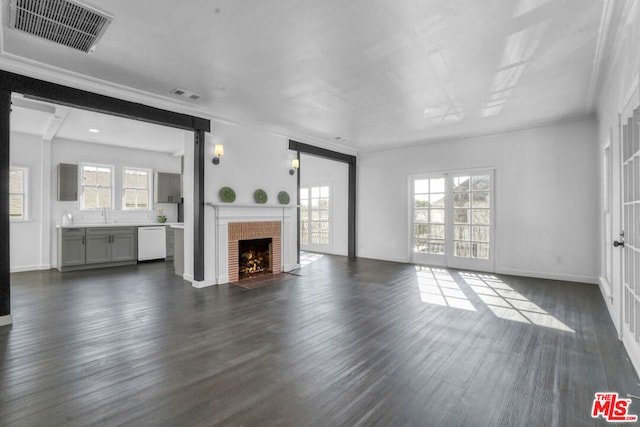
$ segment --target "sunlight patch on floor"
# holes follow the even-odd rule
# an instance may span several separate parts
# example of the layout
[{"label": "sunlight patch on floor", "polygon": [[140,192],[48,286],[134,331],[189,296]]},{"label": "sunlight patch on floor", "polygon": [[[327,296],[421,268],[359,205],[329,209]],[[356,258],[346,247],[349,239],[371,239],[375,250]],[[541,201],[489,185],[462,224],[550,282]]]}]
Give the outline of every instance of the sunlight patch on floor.
[{"label": "sunlight patch on floor", "polygon": [[[503,319],[545,327],[575,333],[574,330],[530,300],[495,275],[469,272],[456,272],[464,282],[496,317]],[[469,311],[478,311],[474,305],[448,270],[443,268],[437,268],[415,265],[415,272],[421,300],[425,303]]]},{"label": "sunlight patch on floor", "polygon": [[425,303],[444,306],[469,311],[477,311],[472,304],[450,274],[445,269],[437,269],[426,267],[416,266],[416,274],[421,300]]},{"label": "sunlight patch on floor", "polygon": [[460,276],[493,313],[497,317],[508,320],[516,321],[575,333],[575,331],[531,301],[500,279],[494,275],[466,272],[459,272]]},{"label": "sunlight patch on floor", "polygon": [[310,264],[316,261],[317,261],[323,257],[323,254],[312,253],[306,252],[300,252],[300,264],[302,267]]}]

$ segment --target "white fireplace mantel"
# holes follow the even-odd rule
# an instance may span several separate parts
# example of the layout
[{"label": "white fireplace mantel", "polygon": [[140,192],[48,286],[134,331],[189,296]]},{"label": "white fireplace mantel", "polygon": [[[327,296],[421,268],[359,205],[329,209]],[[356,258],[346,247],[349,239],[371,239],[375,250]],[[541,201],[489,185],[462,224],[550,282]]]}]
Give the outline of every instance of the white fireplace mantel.
[{"label": "white fireplace mantel", "polygon": [[215,218],[215,267],[217,284],[229,283],[228,262],[228,223],[233,222],[274,221],[281,221],[281,255],[282,271],[290,271],[299,267],[297,263],[297,219],[296,212],[298,205],[255,204],[215,203],[206,202],[206,206],[213,208]]}]

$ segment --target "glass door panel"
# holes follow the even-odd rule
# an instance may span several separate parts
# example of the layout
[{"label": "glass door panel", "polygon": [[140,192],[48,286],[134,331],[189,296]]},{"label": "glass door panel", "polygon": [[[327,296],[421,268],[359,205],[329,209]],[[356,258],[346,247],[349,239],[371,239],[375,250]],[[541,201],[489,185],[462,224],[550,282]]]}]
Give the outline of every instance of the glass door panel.
[{"label": "glass door panel", "polygon": [[413,259],[417,262],[434,263],[438,264],[443,262],[445,251],[446,223],[446,192],[445,177],[439,175],[438,177],[420,178],[412,180],[413,206]]},{"label": "glass door panel", "polygon": [[469,268],[487,271],[493,271],[492,251],[492,205],[493,171],[474,171],[474,172],[455,174],[451,175],[452,192],[454,201],[453,212],[453,250],[448,258],[447,265],[462,268]]}]

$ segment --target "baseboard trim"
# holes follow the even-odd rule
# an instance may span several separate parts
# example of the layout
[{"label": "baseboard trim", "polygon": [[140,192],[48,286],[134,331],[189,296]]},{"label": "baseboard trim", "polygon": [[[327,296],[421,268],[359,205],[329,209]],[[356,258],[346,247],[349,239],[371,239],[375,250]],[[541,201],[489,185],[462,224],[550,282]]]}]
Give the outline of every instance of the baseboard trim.
[{"label": "baseboard trim", "polygon": [[4,316],[0,316],[0,327],[3,326],[11,325],[13,324],[12,315],[6,315]]},{"label": "baseboard trim", "polygon": [[495,270],[497,274],[501,274],[519,276],[553,280],[599,285],[599,281],[597,277],[564,274],[533,271],[507,268],[499,268]]},{"label": "baseboard trim", "polygon": [[619,315],[615,311],[614,302],[614,298],[611,292],[611,285],[605,277],[599,276],[599,288],[604,301],[613,324],[615,328],[619,339],[622,339],[622,336],[619,321]]},{"label": "baseboard trim", "polygon": [[194,280],[194,278],[192,274],[183,273],[183,280],[191,282],[192,287],[197,288],[203,288],[213,286],[219,284],[214,280],[210,280],[198,281]]},{"label": "baseboard trim", "polygon": [[282,271],[284,272],[288,272],[299,269],[301,268],[301,264],[285,264]]},{"label": "baseboard trim", "polygon": [[405,258],[397,258],[385,257],[383,258],[379,257],[375,257],[364,254],[364,255],[360,254],[356,256],[358,258],[374,260],[392,262],[406,264],[415,264],[417,265],[421,263],[415,263],[410,260],[411,259]]},{"label": "baseboard trim", "polygon": [[608,281],[605,277],[599,276],[598,280],[598,284],[600,288],[602,294],[605,299],[610,303],[614,300],[610,292],[611,285],[610,285]]},{"label": "baseboard trim", "polygon": [[213,286],[218,285],[215,281],[210,280],[207,280],[203,281],[193,281],[191,282],[193,287],[196,288],[204,288]]},{"label": "baseboard trim", "polygon": [[17,273],[31,271],[48,270],[56,267],[49,265],[26,265],[28,266],[23,266],[11,267],[10,269],[10,273]]}]

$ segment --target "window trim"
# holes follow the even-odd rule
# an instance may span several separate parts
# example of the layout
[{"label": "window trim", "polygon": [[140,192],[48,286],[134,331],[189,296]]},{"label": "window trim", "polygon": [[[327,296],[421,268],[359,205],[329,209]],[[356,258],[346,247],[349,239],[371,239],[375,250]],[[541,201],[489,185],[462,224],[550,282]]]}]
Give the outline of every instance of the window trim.
[{"label": "window trim", "polygon": [[[152,169],[148,168],[135,167],[129,166],[122,166],[122,181],[120,191],[121,189],[121,201],[122,211],[148,212],[153,210],[153,201],[154,183],[153,178],[154,174]],[[146,172],[148,176],[148,185],[147,190],[148,194],[147,201],[147,208],[127,208],[125,200],[127,186],[126,188],[125,183],[125,174],[127,170],[142,171]]]},{"label": "window trim", "polygon": [[9,169],[10,173],[15,170],[21,171],[23,175],[22,186],[22,193],[12,193],[9,185],[9,197],[13,194],[20,194],[23,196],[22,203],[22,217],[18,218],[9,216],[11,222],[23,222],[30,221],[29,200],[29,182],[30,168],[27,166],[15,166],[11,165]]},{"label": "window trim", "polygon": [[[85,162],[81,162],[80,165],[78,181],[80,200],[80,210],[87,211],[96,211],[104,208],[97,207],[93,208],[88,208],[84,206],[84,189],[85,185],[83,184],[84,168],[87,166],[92,167],[109,168],[111,172],[110,193],[110,206],[105,208],[104,209],[114,210],[115,200],[114,196],[115,194],[115,166],[95,163]],[[92,186],[86,186],[89,187],[94,187]]]}]

